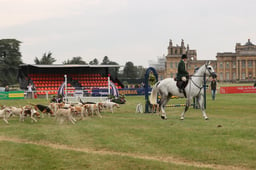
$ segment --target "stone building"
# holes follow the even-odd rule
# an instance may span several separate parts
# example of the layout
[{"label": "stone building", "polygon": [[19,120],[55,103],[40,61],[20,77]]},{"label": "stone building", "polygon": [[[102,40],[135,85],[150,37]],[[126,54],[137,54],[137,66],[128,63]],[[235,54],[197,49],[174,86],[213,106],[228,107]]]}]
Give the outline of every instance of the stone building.
[{"label": "stone building", "polygon": [[[173,44],[172,40],[169,41],[168,52],[167,56],[165,58],[165,68],[164,72],[162,71],[160,71],[158,72],[159,76],[157,76],[161,79],[172,77],[172,78],[176,77],[177,70],[178,64],[181,59],[182,54],[187,54],[188,57],[186,65],[187,68],[186,68],[190,75],[192,75],[194,72],[195,68],[199,67],[208,61],[204,60],[197,60],[197,51],[193,49],[190,49],[188,44],[185,48],[184,40],[182,39],[180,45],[173,45]],[[212,60],[211,63],[214,67],[215,70],[216,68],[216,60]]]},{"label": "stone building", "polygon": [[239,44],[241,43],[236,43],[235,50],[234,54],[231,52],[217,53],[216,59],[217,57],[217,68],[218,78],[220,81],[235,82],[251,82],[255,80],[256,74],[255,75],[256,67],[255,65],[256,61],[256,45],[254,45],[248,38],[248,41],[243,45]]},{"label": "stone building", "polygon": [[177,70],[178,64],[181,58],[182,54],[187,54],[188,58],[186,65],[188,67],[186,68],[190,75],[194,73],[195,68],[199,67],[208,61],[211,61],[211,64],[214,68],[218,76],[217,79],[223,82],[250,82],[255,81],[256,77],[256,46],[249,40],[243,45],[237,43],[235,47],[235,52],[224,52],[222,53],[218,52],[216,58],[218,60],[197,60],[197,51],[190,49],[188,44],[185,48],[184,40],[181,40],[181,45],[173,45],[172,39],[169,42],[168,53],[165,57],[165,67],[164,71],[162,69],[158,71],[159,76],[157,76],[161,79],[172,77],[176,77]]}]

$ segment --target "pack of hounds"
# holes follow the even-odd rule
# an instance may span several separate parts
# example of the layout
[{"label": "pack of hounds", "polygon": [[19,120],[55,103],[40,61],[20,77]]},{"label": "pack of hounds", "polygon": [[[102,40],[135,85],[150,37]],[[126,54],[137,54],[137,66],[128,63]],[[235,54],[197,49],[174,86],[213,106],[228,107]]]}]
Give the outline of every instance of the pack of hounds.
[{"label": "pack of hounds", "polygon": [[102,118],[101,112],[104,110],[108,110],[114,113],[114,108],[120,108],[119,104],[110,101],[98,102],[97,103],[91,102],[84,102],[80,100],[80,102],[76,104],[60,103],[50,103],[48,106],[40,104],[34,104],[30,103],[27,105],[20,107],[8,106],[1,106],[0,109],[0,117],[6,124],[10,123],[7,121],[12,117],[19,117],[20,122],[25,120],[25,118],[30,118],[32,122],[38,122],[38,120],[42,117],[43,119],[45,114],[49,116],[54,117],[57,122],[62,123],[66,121],[71,123],[74,124],[77,122],[78,118],[83,120],[86,117],[96,115],[101,118]]}]

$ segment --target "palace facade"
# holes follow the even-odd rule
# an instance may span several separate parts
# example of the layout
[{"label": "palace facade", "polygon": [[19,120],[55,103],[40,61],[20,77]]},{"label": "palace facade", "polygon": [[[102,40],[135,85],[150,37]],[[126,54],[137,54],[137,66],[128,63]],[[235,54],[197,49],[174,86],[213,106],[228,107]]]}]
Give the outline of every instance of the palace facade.
[{"label": "palace facade", "polygon": [[256,75],[256,45],[250,42],[250,38],[244,45],[237,43],[235,48],[235,52],[229,52],[217,53],[216,60],[197,60],[197,51],[189,48],[189,45],[185,46],[183,39],[180,45],[173,45],[172,39],[169,41],[168,54],[162,58],[158,58],[158,64],[151,65],[151,67],[155,67],[159,75],[160,80],[165,78],[172,77],[176,77],[177,70],[178,64],[181,58],[182,54],[187,54],[188,57],[186,65],[187,67],[187,71],[191,74],[193,74],[195,69],[199,67],[208,61],[210,61],[216,72],[218,76],[217,79],[224,82],[250,82],[255,81]]},{"label": "palace facade", "polygon": [[217,53],[216,59],[217,57],[217,70],[218,76],[220,81],[226,81],[231,82],[229,81],[236,82],[251,82],[255,80],[256,74],[255,75],[256,67],[255,65],[256,61],[256,45],[254,45],[248,38],[248,40],[243,46],[239,43],[236,44],[234,53],[231,52]]}]

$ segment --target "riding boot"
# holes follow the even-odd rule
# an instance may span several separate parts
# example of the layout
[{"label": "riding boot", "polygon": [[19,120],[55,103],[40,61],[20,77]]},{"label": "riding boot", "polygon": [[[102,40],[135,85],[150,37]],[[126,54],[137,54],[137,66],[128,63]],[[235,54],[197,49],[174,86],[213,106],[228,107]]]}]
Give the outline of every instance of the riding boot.
[{"label": "riding boot", "polygon": [[182,93],[183,93],[183,82],[182,81],[178,81],[177,84],[178,84],[179,92]]},{"label": "riding boot", "polygon": [[185,89],[183,89],[183,93],[186,99],[187,95],[186,97],[186,93]]},{"label": "riding boot", "polygon": [[183,89],[181,88],[179,88],[179,92],[182,93],[183,93]]},{"label": "riding boot", "polygon": [[182,93],[183,93],[186,98],[186,96],[185,87],[186,83],[187,82],[182,81],[181,92]]}]

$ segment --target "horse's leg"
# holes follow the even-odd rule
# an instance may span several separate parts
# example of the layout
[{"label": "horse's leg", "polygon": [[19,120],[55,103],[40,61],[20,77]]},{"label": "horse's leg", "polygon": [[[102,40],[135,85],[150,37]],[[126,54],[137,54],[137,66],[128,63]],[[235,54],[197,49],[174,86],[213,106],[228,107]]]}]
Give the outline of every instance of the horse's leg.
[{"label": "horse's leg", "polygon": [[160,107],[162,114],[161,113],[161,118],[165,120],[167,119],[166,113],[164,108],[168,101],[169,101],[170,97],[170,96],[163,95],[160,97],[162,97],[160,101]]},{"label": "horse's leg", "polygon": [[184,120],[185,112],[189,109],[190,103],[191,100],[187,100],[186,103],[185,108],[183,112],[181,114],[180,120]]},{"label": "horse's leg", "polygon": [[204,106],[204,101],[203,94],[201,94],[198,98],[198,103],[203,115],[204,119],[207,120],[208,120],[208,116],[206,114]]}]

